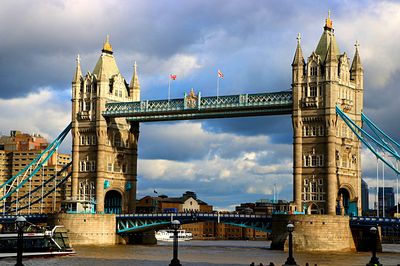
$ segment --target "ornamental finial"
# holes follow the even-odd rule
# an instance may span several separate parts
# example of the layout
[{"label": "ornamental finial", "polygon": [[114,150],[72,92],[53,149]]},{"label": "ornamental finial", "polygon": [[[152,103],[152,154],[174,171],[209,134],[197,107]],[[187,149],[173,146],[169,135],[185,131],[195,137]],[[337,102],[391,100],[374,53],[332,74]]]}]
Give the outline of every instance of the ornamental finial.
[{"label": "ornamental finial", "polygon": [[332,11],[328,10],[328,18],[326,20],[325,28],[328,29],[333,29],[333,25],[332,21],[330,17],[331,16],[331,12]]},{"label": "ornamental finial", "polygon": [[102,51],[108,53],[112,54],[112,47],[109,41],[109,35],[107,35],[106,38],[106,40],[103,46],[103,47]]}]

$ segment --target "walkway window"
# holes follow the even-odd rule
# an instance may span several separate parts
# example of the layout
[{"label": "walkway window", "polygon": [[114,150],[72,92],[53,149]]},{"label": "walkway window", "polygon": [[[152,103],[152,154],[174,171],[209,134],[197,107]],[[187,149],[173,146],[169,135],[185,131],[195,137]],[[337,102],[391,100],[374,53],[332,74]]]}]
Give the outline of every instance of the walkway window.
[{"label": "walkway window", "polygon": [[113,164],[112,163],[108,163],[107,166],[107,170],[108,172],[112,172],[113,170]]},{"label": "walkway window", "polygon": [[80,143],[81,145],[85,145],[86,143],[86,137],[83,135],[81,135],[80,138]]},{"label": "walkway window", "polygon": [[310,90],[309,93],[310,91],[309,96],[312,97],[316,97],[317,95],[317,87],[315,86],[310,86]]},{"label": "walkway window", "polygon": [[119,134],[115,134],[114,139],[114,146],[116,147],[120,147],[121,145],[121,136]]},{"label": "walkway window", "polygon": [[310,69],[310,75],[313,76],[317,76],[317,66],[312,66]]},{"label": "walkway window", "polygon": [[91,170],[92,172],[96,171],[96,163],[97,162],[93,161],[91,163]]},{"label": "walkway window", "polygon": [[307,125],[305,128],[305,136],[309,136],[309,128]]}]

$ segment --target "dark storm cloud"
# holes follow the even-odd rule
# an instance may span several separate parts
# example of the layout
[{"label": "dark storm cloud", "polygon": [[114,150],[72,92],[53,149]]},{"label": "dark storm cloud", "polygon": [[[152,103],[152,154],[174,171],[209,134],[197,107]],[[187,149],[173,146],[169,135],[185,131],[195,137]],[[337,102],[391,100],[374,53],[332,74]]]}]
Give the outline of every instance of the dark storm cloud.
[{"label": "dark storm cloud", "polygon": [[[77,53],[81,53],[84,57],[99,51],[106,34],[110,34],[118,57],[118,53],[128,55],[119,62],[123,67],[122,73],[129,72],[134,58],[127,58],[138,53],[144,58],[166,59],[177,53],[199,53],[203,55],[220,56],[220,63],[233,61],[246,63],[245,58],[228,59],[234,54],[245,47],[257,50],[260,44],[279,45],[277,41],[283,37],[272,33],[278,28],[283,29],[294,23],[298,10],[289,8],[291,3],[284,1],[275,6],[271,2],[255,1],[250,3],[241,1],[225,1],[222,7],[215,1],[162,1],[147,3],[140,1],[74,1],[10,1],[2,2],[0,22],[9,26],[0,28],[0,33],[3,37],[0,46],[0,68],[2,80],[2,88],[0,97],[9,98],[15,95],[22,95],[40,86],[52,86],[56,88],[69,86],[74,66],[74,59]],[[144,75],[157,75],[151,67],[147,68],[145,61],[143,65]],[[218,43],[213,43],[217,33],[223,33],[223,38],[217,39]],[[270,37],[265,38],[264,32],[271,32]],[[15,76],[23,77],[16,82]],[[92,70],[94,66],[89,66],[88,70]],[[288,17],[282,19],[283,14]],[[83,59],[83,65],[87,64]],[[252,56],[250,51],[247,55]]]}]

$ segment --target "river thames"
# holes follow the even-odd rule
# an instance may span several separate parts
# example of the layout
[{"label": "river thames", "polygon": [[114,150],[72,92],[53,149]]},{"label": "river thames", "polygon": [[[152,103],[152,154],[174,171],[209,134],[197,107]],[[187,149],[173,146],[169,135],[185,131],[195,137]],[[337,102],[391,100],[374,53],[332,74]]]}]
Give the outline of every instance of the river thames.
[{"label": "river thames", "polygon": [[[47,266],[51,265],[64,266],[75,266],[79,265],[104,266],[115,265],[128,266],[142,266],[147,265],[162,266],[167,266],[170,262],[172,255],[172,243],[160,243],[154,246],[134,245],[101,246],[75,246],[76,254],[62,257],[38,258],[23,259],[24,266],[39,265]],[[199,241],[193,240],[179,243],[179,258],[182,265],[194,266],[229,265],[249,265],[253,261],[257,265],[261,262],[267,266],[271,261],[276,265],[283,265],[287,257],[287,252],[269,250],[270,241]],[[370,252],[344,253],[296,253],[295,251],[294,256],[297,263],[303,266],[307,262],[311,265],[323,265],[364,266],[368,263],[371,256]],[[395,266],[400,263],[400,245],[393,245],[383,244],[384,253],[378,253],[379,261],[386,266]],[[15,259],[8,258],[0,260],[0,265],[15,265]]]}]

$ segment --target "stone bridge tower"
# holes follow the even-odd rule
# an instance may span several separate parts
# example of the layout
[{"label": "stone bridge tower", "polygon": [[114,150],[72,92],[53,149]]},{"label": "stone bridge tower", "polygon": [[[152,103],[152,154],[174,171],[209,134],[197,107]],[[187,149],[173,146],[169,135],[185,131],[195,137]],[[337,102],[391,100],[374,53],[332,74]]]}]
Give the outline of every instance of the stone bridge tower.
[{"label": "stone bridge tower", "polygon": [[139,134],[139,123],[128,124],[125,119],[121,118],[106,120],[102,115],[106,102],[127,102],[140,100],[140,87],[135,64],[132,79],[129,85],[123,77],[122,77],[113,55],[112,47],[107,38],[103,46],[102,52],[92,73],[88,72],[84,77],[81,72],[80,61],[78,56],[76,69],[72,84],[72,140],[73,144],[72,193],[70,209],[80,212],[95,211],[99,213],[110,213],[131,212],[135,210],[136,192],[137,160],[137,146]]},{"label": "stone bridge tower", "polygon": [[363,109],[363,69],[358,51],[357,43],[351,66],[350,59],[346,53],[341,54],[335,38],[332,22],[329,14],[322,35],[316,48],[307,59],[307,63],[304,59],[299,37],[292,67],[293,113],[292,117],[294,136],[293,154],[294,158],[294,200],[297,211],[304,211],[310,214],[353,214],[357,215],[361,213],[361,174],[360,153],[361,143],[340,118],[336,115],[335,106],[340,107],[354,121],[361,127],[361,113]]}]

